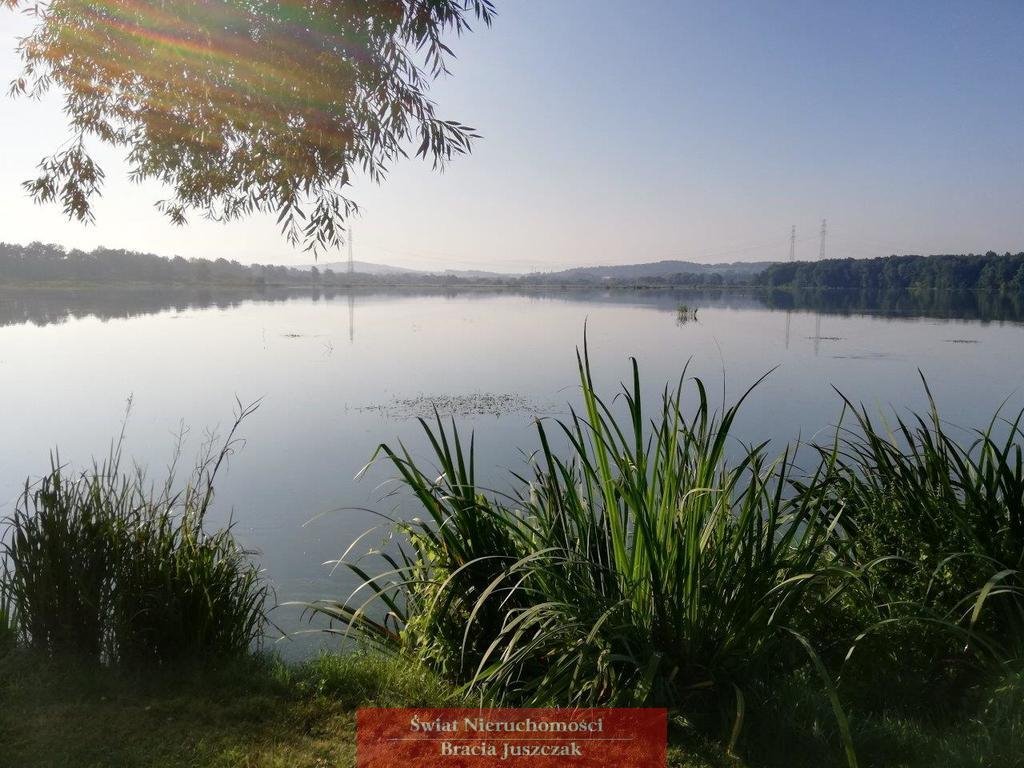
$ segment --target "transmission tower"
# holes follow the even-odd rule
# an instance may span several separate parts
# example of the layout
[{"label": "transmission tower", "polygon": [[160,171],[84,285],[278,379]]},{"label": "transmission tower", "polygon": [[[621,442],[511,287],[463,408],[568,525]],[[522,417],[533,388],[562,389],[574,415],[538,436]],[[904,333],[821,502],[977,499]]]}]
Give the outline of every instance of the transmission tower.
[{"label": "transmission tower", "polygon": [[353,250],[353,232],[350,226],[348,234],[348,266],[347,270],[349,275],[352,275],[354,271]]},{"label": "transmission tower", "polygon": [[796,231],[796,227],[794,224],[791,229],[790,247],[789,254],[789,261],[792,262],[795,260],[795,253]]},{"label": "transmission tower", "polygon": [[827,220],[823,218],[820,233],[821,238],[819,256],[819,260],[824,260],[826,257],[826,248],[827,226]]}]

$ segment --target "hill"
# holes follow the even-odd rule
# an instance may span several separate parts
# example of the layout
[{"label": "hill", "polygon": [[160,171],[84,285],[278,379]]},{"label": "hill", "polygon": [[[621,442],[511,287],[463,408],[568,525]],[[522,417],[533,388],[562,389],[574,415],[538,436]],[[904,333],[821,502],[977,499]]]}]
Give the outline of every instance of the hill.
[{"label": "hill", "polygon": [[[379,276],[405,275],[410,276],[418,275],[443,276],[450,276],[467,279],[486,279],[514,277],[509,274],[478,270],[454,270],[450,269],[436,270],[420,270],[376,263],[353,260],[353,269],[354,273]],[[304,265],[294,268],[310,270],[314,267],[323,272],[329,269],[337,274],[348,273],[348,261],[337,261]]]},{"label": "hill", "polygon": [[[376,263],[359,261],[353,261],[353,271],[362,274],[377,275],[418,274],[417,270]],[[313,264],[293,266],[281,265],[287,268],[311,270],[315,267],[321,272],[330,270],[337,274],[348,273],[348,261],[337,261],[335,262],[321,262]]]},{"label": "hill", "polygon": [[579,279],[590,280],[624,280],[650,278],[664,278],[676,275],[720,275],[728,277],[749,277],[761,273],[775,262],[737,262],[722,264],[708,264],[677,260],[662,260],[662,261],[624,265],[615,265],[580,267],[544,274],[546,278],[573,280]]}]

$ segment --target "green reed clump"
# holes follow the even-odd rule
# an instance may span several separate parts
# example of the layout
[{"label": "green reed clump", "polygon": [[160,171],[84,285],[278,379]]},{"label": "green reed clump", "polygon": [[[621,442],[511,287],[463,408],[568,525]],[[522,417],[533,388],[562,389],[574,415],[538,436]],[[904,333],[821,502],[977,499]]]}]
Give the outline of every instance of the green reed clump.
[{"label": "green reed clump", "polygon": [[849,544],[861,560],[885,560],[881,567],[871,569],[871,579],[894,615],[915,615],[950,622],[967,632],[971,640],[1002,657],[1024,658],[1024,457],[1022,451],[1021,413],[1010,419],[995,418],[966,441],[955,439],[932,401],[928,414],[895,419],[880,427],[865,410],[848,404],[855,416],[857,428],[844,434],[829,481],[832,502],[842,506]]},{"label": "green reed clump", "polygon": [[18,614],[18,625],[26,640],[34,647],[57,653],[74,653],[96,659],[105,651],[112,603],[113,570],[125,505],[130,502],[130,480],[98,471],[67,480],[55,459],[50,473],[31,488],[27,486],[7,524],[4,554],[6,562],[5,584]]},{"label": "green reed clump", "polygon": [[13,604],[9,591],[4,581],[0,578],[0,657],[13,648],[17,642],[18,627]]},{"label": "green reed clump", "polygon": [[[585,348],[578,361],[585,410],[555,424],[568,447],[564,455],[555,450],[546,427],[539,422],[533,477],[517,479],[527,490],[512,498],[479,490],[474,483],[472,440],[465,448],[456,429],[422,422],[441,474],[417,464],[404,448],[381,447],[426,515],[397,525],[402,543],[395,556],[385,547],[386,572],[373,576],[356,561],[348,564],[366,583],[347,603],[315,603],[313,610],[386,647],[410,653],[490,699],[529,704],[689,705],[688,710],[729,711],[734,743],[742,727],[745,694],[780,670],[811,661],[829,682],[804,628],[853,580],[836,545],[837,520],[822,515],[817,492],[792,493],[790,453],[769,461],[764,445],[740,447],[735,459],[727,449],[740,403],[718,411],[712,407],[702,382],[696,380],[696,404],[690,412],[683,405],[684,381],[664,392],[660,409],[649,416],[642,410],[639,374],[634,360],[632,383],[621,392],[622,410],[597,396]],[[829,688],[842,732],[849,735],[833,689]]]},{"label": "green reed clump", "polygon": [[173,491],[173,470],[163,487],[153,488],[140,471],[122,472],[119,448],[103,463],[81,473],[68,473],[55,459],[50,474],[26,488],[7,523],[3,539],[4,585],[17,622],[18,635],[26,645],[48,654],[71,654],[106,663],[157,664],[245,654],[263,635],[267,589],[258,570],[227,528],[207,532],[204,522],[212,500],[214,479],[226,456],[231,452],[237,427],[255,406],[242,410],[220,452],[207,449],[184,488]]},{"label": "green reed clump", "polygon": [[684,325],[692,321],[697,321],[698,308],[694,307],[690,307],[686,304],[680,304],[677,308],[677,325]]}]

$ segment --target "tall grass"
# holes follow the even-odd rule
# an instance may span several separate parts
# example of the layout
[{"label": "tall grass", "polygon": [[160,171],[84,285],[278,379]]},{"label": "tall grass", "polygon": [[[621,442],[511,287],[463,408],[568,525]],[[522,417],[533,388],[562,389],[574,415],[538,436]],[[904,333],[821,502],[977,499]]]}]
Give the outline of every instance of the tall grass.
[{"label": "tall grass", "polygon": [[[823,516],[816,492],[793,493],[791,454],[768,459],[765,446],[730,446],[733,423],[746,394],[733,406],[715,410],[702,383],[695,379],[696,405],[689,413],[683,404],[685,380],[664,392],[659,410],[644,414],[637,365],[619,403],[607,403],[596,393],[585,345],[578,362],[584,408],[554,426],[569,447],[564,457],[553,449],[549,425],[537,423],[539,444],[532,476],[517,478],[526,491],[512,498],[482,491],[475,484],[472,440],[465,446],[454,426],[422,422],[441,474],[417,464],[404,448],[380,447],[427,515],[398,525],[405,542],[382,575],[372,575],[357,561],[348,563],[365,584],[347,603],[317,603],[313,609],[373,642],[416,655],[493,700],[533,704],[683,705],[691,711],[728,709],[734,743],[743,721],[745,692],[781,669],[812,657],[824,671],[802,629],[841,592],[853,573],[840,563],[836,519]],[[846,724],[835,700],[841,728]]]},{"label": "tall grass", "polygon": [[18,630],[17,619],[14,612],[14,606],[6,584],[0,578],[0,657],[16,645]]},{"label": "tall grass", "polygon": [[861,559],[886,558],[885,567],[873,570],[872,578],[896,614],[914,614],[951,622],[969,633],[968,639],[1003,658],[1024,658],[1024,457],[1022,453],[1022,412],[1004,420],[998,413],[985,428],[974,431],[967,440],[957,440],[929,395],[929,412],[880,424],[863,408],[846,403],[855,416],[855,428],[845,434],[830,480],[832,501],[842,506],[850,544]]},{"label": "tall grass", "polygon": [[969,705],[969,689],[992,677],[984,662],[996,660],[1004,671],[1024,661],[1024,416],[997,418],[967,441],[957,440],[936,410],[881,425],[862,408],[845,401],[854,423],[843,425],[806,471],[794,467],[795,447],[769,458],[766,444],[743,445],[732,437],[736,416],[749,391],[730,407],[714,408],[700,380],[665,389],[654,413],[644,412],[638,368],[613,402],[597,394],[585,345],[578,359],[583,408],[564,420],[538,423],[532,472],[513,476],[518,492],[510,496],[487,491],[476,484],[473,439],[463,440],[454,424],[421,421],[436,467],[416,460],[404,446],[381,445],[377,454],[391,462],[422,513],[394,524],[395,544],[375,551],[384,565],[349,556],[358,542],[341,558],[364,582],[347,601],[315,603],[311,609],[365,640],[423,660],[436,671],[491,700],[531,704],[669,705],[693,720],[718,711],[733,746],[738,741],[750,692],[764,704],[800,668],[820,681],[849,764],[857,762],[839,693],[871,718],[926,708],[938,721]]},{"label": "tall grass", "polygon": [[26,488],[7,523],[2,554],[5,565],[3,582],[22,643],[48,654],[71,654],[97,661],[125,664],[167,664],[179,660],[242,655],[262,638],[267,590],[258,570],[227,528],[207,532],[205,525],[217,472],[235,444],[235,433],[241,421],[253,411],[254,406],[242,410],[219,452],[210,443],[183,489],[174,490],[174,469],[161,487],[150,485],[141,471],[122,471],[120,443],[105,462],[85,472],[69,473],[54,459],[50,473]]}]

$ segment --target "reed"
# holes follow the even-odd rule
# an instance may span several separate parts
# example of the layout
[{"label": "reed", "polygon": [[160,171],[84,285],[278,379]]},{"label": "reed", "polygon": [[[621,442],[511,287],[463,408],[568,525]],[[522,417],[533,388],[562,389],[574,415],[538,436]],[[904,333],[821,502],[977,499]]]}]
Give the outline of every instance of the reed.
[{"label": "reed", "polygon": [[13,602],[6,584],[0,578],[0,657],[16,646],[17,641],[18,625],[14,610]]},{"label": "reed", "polygon": [[835,519],[823,516],[816,492],[793,493],[791,453],[768,459],[764,445],[746,446],[730,458],[731,430],[745,395],[733,406],[714,409],[702,382],[694,380],[697,404],[690,412],[683,408],[685,377],[664,392],[658,411],[644,413],[637,362],[617,404],[604,401],[595,391],[586,345],[577,357],[584,409],[552,425],[568,447],[563,456],[553,448],[551,425],[540,422],[532,477],[516,477],[523,492],[511,498],[475,486],[472,439],[464,445],[454,424],[421,422],[437,463],[437,471],[417,464],[405,448],[379,447],[426,515],[398,523],[398,555],[381,554],[388,566],[372,575],[360,560],[342,559],[365,583],[348,601],[314,603],[313,611],[386,648],[412,654],[490,700],[532,704],[635,706],[657,704],[729,713],[732,745],[740,737],[747,692],[777,671],[812,660],[828,686],[851,764],[855,763],[842,710],[810,640],[802,632],[856,574],[842,564]]},{"label": "reed", "polygon": [[19,627],[26,641],[38,648],[46,648],[55,653],[76,652],[88,657],[98,657],[103,649],[106,618],[111,606],[110,588],[116,535],[112,524],[117,520],[110,507],[119,504],[111,479],[96,472],[93,477],[82,476],[81,481],[67,481],[59,466],[59,459],[53,458],[51,472],[31,488],[27,485],[8,524],[5,552],[7,589],[19,615]]},{"label": "reed", "polygon": [[268,591],[258,569],[234,539],[230,527],[207,532],[205,524],[218,471],[235,444],[235,431],[255,406],[242,409],[224,444],[215,452],[210,442],[183,488],[174,491],[174,471],[160,487],[151,485],[140,470],[123,471],[119,445],[104,462],[80,473],[68,472],[55,457],[49,474],[26,487],[6,525],[2,555],[5,564],[2,582],[21,643],[50,655],[73,655],[97,662],[140,665],[243,655],[261,641]]},{"label": "reed", "polygon": [[895,614],[912,614],[950,622],[968,633],[968,641],[1003,658],[1024,658],[1024,457],[1022,453],[1022,412],[1004,419],[999,412],[985,428],[968,433],[968,439],[959,439],[942,418],[929,391],[929,413],[894,418],[880,425],[864,408],[845,401],[855,420],[854,428],[844,432],[829,484],[832,502],[843,506],[849,543],[862,561],[884,561],[884,566],[872,570],[872,580]]}]

